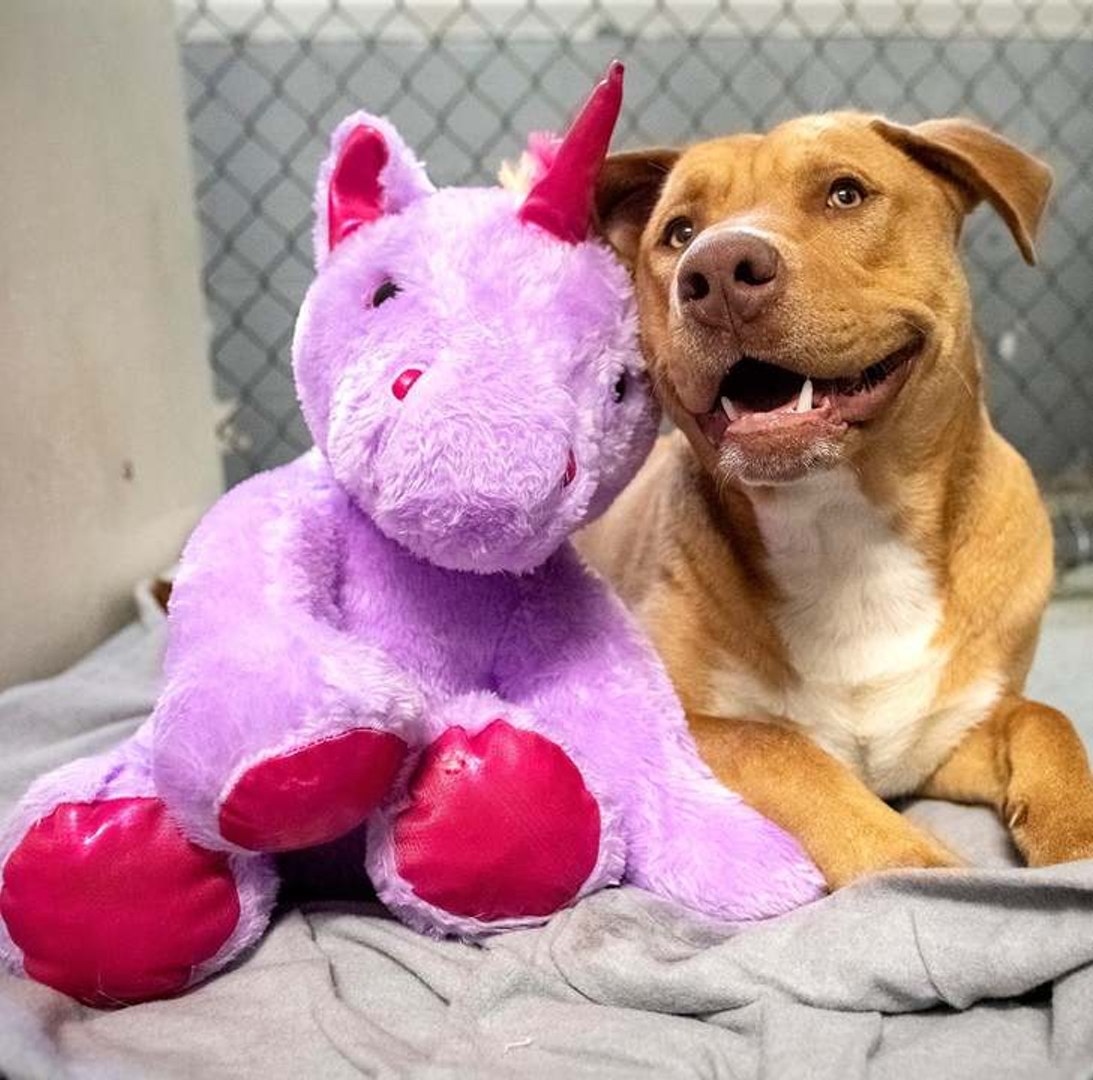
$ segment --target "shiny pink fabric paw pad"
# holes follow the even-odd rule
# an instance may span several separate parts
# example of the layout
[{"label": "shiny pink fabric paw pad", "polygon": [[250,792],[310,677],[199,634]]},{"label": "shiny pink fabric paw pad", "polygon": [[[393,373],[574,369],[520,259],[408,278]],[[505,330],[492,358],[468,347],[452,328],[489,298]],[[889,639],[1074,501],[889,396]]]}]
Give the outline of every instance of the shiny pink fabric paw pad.
[{"label": "shiny pink fabric paw pad", "polygon": [[195,966],[211,958],[229,938],[238,921],[241,907],[227,855],[202,848],[185,839],[158,798],[132,797],[93,803],[63,803],[30,829],[5,863],[0,891],[0,914],[14,943],[23,951],[26,974],[88,1004],[103,1006],[129,1003],[172,994],[185,988]]},{"label": "shiny pink fabric paw pad", "polygon": [[271,757],[251,767],[233,784],[221,806],[219,817],[220,831],[225,839],[247,850],[270,852],[296,850],[332,841],[361,823],[386,794],[406,754],[405,742],[390,733],[358,729],[318,741],[287,753]]},{"label": "shiny pink fabric paw pad", "polygon": [[486,921],[551,914],[573,900],[596,865],[600,844],[600,810],[575,764],[557,744],[534,732],[517,729],[499,718],[472,737],[460,726],[448,729],[425,750],[409,784],[410,805],[395,819],[393,839],[397,869],[419,898],[450,913]]}]

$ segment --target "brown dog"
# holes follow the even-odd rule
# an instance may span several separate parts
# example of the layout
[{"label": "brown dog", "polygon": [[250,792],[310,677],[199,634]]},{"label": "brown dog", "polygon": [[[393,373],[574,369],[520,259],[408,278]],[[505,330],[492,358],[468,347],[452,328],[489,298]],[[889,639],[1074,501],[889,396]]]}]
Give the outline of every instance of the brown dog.
[{"label": "brown dog", "polygon": [[952,865],[952,854],[881,801],[913,793],[994,806],[1031,865],[1093,856],[1093,784],[1079,739],[1064,716],[1021,695],[1053,578],[1049,523],[1027,466],[992,428],[985,410],[967,286],[956,252],[963,218],[982,199],[1001,213],[1027,261],[1051,182],[1045,166],[995,135],[966,121],[944,120],[907,127],[854,113],[796,119],[765,135],[740,135],[677,151],[629,152],[608,161],[597,202],[603,232],[635,270],[645,351],[661,397],[680,431],[663,439],[643,472],[582,544],[587,557],[613,580],[648,628],[671,672],[704,755],[725,782],[800,838],[835,888],[878,868]]}]

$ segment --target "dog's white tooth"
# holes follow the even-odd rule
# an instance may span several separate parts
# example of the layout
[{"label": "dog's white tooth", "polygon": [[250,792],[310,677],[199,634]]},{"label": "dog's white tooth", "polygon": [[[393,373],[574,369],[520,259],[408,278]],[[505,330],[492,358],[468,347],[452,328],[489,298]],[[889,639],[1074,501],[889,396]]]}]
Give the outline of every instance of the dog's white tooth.
[{"label": "dog's white tooth", "polygon": [[735,421],[738,417],[739,414],[727,397],[721,397],[721,405],[724,412],[730,422]]},{"label": "dog's white tooth", "polygon": [[813,406],[813,384],[811,378],[806,378],[802,386],[796,406],[796,412],[805,412],[811,410]]}]

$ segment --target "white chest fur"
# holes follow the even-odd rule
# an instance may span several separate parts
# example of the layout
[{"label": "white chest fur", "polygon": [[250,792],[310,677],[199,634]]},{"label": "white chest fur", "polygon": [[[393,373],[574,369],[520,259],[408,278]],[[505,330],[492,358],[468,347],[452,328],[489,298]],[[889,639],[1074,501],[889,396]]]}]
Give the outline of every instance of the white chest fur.
[{"label": "white chest fur", "polygon": [[755,502],[759,526],[768,550],[769,569],[780,596],[773,613],[796,677],[787,688],[769,688],[730,659],[711,680],[710,692],[721,715],[761,715],[788,719],[850,767],[879,795],[892,796],[911,791],[934,770],[967,729],[982,717],[998,692],[993,680],[980,681],[941,701],[937,691],[948,656],[935,642],[942,619],[941,601],[933,576],[923,557],[901,538],[861,491],[851,471],[840,468],[789,486],[758,491]]}]

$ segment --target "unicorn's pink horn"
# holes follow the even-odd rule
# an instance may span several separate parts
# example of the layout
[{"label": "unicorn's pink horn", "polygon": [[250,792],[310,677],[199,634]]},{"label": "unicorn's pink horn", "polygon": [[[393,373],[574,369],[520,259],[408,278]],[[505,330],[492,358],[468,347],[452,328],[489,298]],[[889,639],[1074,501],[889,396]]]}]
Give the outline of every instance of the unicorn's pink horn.
[{"label": "unicorn's pink horn", "polygon": [[622,102],[623,64],[616,60],[611,63],[603,80],[595,87],[558,147],[554,159],[547,170],[533,185],[517,213],[521,221],[535,224],[567,243],[579,243],[585,240],[591,220],[595,180],[607,153]]}]

